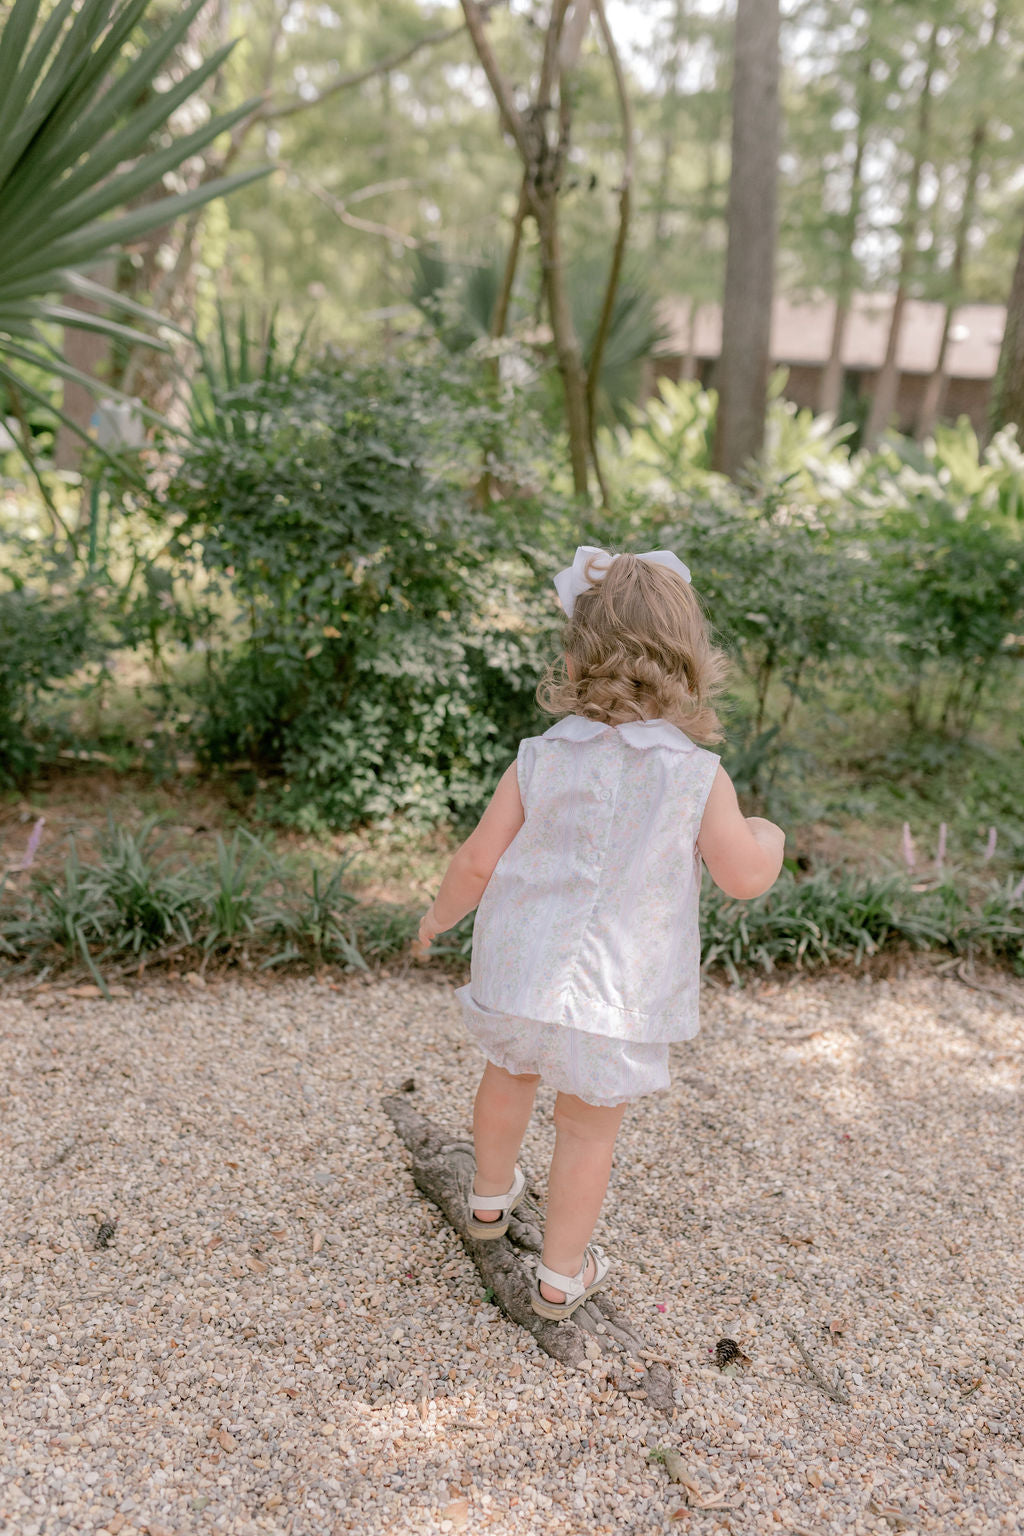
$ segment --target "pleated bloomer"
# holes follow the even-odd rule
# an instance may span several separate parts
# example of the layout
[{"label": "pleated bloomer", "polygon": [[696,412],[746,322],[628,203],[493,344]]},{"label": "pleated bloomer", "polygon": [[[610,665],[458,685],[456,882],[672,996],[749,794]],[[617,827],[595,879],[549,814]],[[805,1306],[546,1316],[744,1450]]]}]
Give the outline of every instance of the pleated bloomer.
[{"label": "pleated bloomer", "polygon": [[546,1085],[596,1106],[613,1106],[669,1088],[670,1080],[667,1042],[644,1043],[519,1017],[487,1009],[476,1003],[467,984],[455,993],[461,1002],[466,1029],[487,1060],[513,1074],[539,1074]]}]

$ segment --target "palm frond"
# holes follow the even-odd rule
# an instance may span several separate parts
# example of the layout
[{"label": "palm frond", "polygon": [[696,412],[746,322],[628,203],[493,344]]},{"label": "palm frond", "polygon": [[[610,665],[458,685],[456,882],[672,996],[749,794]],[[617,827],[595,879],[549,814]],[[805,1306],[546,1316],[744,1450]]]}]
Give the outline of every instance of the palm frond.
[{"label": "palm frond", "polygon": [[121,213],[129,204],[250,114],[257,103],[249,102],[156,149],[149,146],[174,112],[222,66],[233,45],[227,44],[165,91],[153,92],[151,83],[165,73],[205,0],[193,0],[133,52],[131,45],[151,0],[60,0],[52,8],[41,0],[15,0],[0,30],[0,358],[11,378],[20,378],[19,362],[97,388],[96,382],[66,365],[39,328],[52,324],[101,332],[112,339],[167,347],[143,329],[66,303],[69,295],[87,298],[157,330],[165,322],[143,305],[114,294],[86,275],[117,249],[268,172],[267,166],[211,179],[182,194],[164,196]]}]

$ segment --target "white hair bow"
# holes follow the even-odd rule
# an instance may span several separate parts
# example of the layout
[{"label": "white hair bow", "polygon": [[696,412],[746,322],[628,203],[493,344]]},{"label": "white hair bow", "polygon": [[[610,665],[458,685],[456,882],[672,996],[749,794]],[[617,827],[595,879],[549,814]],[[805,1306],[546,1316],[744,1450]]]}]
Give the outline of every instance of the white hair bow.
[{"label": "white hair bow", "polygon": [[[604,578],[610,565],[619,556],[591,546],[579,546],[576,551],[572,565],[558,573],[554,579],[556,591],[567,616],[572,618],[576,598],[583,593],[592,590],[595,584]],[[664,566],[674,571],[689,583],[691,578],[689,569],[672,551],[658,550],[639,554],[637,558]],[[588,577],[587,568],[591,560],[595,562]],[[598,565],[597,560],[604,561],[603,565]]]}]

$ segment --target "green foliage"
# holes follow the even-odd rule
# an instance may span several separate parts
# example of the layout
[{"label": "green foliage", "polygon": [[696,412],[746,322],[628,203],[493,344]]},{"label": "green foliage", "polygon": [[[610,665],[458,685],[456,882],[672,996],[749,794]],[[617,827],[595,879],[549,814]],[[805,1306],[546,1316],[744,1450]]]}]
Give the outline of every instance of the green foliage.
[{"label": "green foliage", "polygon": [[359,938],[353,919],[353,910],[358,904],[352,893],[344,888],[343,881],[349,865],[342,860],[330,876],[325,878],[318,867],[312,869],[309,884],[301,889],[291,932],[294,936],[292,947],[296,953],[311,949],[314,964],[331,963],[342,964],[346,970],[366,970],[367,963],[359,947]]},{"label": "green foliage", "polygon": [[0,223],[4,233],[0,269],[0,382],[46,407],[50,399],[25,373],[25,366],[94,387],[96,383],[73,369],[51,345],[49,327],[66,325],[100,332],[113,340],[164,346],[150,334],[66,303],[69,292],[153,325],[160,318],[82,276],[120,246],[253,179],[261,170],[204,182],[190,192],[142,202],[117,218],[109,215],[131,203],[252,110],[251,101],[156,149],[150,147],[172,116],[217,71],[233,47],[229,43],[162,93],[147,90],[168,66],[205,0],[193,0],[134,52],[131,43],[150,0],[82,0],[76,5],[43,6],[42,0],[14,0],[0,28]]},{"label": "green foliage", "polygon": [[[88,971],[102,988],[122,968],[173,957],[181,964],[237,963],[266,970],[287,964],[360,971],[407,953],[419,915],[401,906],[360,902],[345,885],[346,867],[298,869],[284,866],[267,844],[242,832],[227,842],[218,837],[211,857],[190,859],[159,852],[155,823],[147,822],[137,834],[110,825],[96,857],[87,861],[74,841],[56,875],[17,876],[0,887],[0,948],[16,972],[43,965],[60,973]],[[786,872],[771,893],[752,902],[733,901],[708,883],[702,902],[703,965],[738,984],[752,972],[863,964],[883,952],[940,950],[954,955],[1006,964],[1024,975],[1024,881],[992,881],[972,895],[962,877],[950,869],[926,889],[911,884],[907,876],[821,871],[802,881]],[[436,960],[465,963],[470,952],[471,918],[433,948]]]},{"label": "green foliage", "polygon": [[[680,526],[659,529],[659,536],[684,552],[715,625],[749,681],[754,699],[752,730],[757,737],[774,725],[786,726],[796,701],[807,696],[823,678],[877,646],[877,598],[870,566],[859,538],[842,515],[770,492],[761,499],[693,502]],[[773,711],[772,689],[780,699]]]},{"label": "green foliage", "polygon": [[505,256],[491,255],[472,263],[454,262],[439,253],[420,248],[412,253],[412,277],[410,297],[446,348],[453,353],[463,352],[476,342],[489,337],[505,264]]},{"label": "green foliage", "polygon": [[1010,883],[993,888],[978,907],[963,888],[947,881],[923,892],[914,888],[903,874],[884,876],[822,870],[800,882],[785,872],[771,892],[752,902],[736,902],[708,883],[702,902],[701,919],[704,969],[722,969],[735,984],[749,970],[771,971],[778,967],[810,969],[843,964],[858,965],[885,950],[945,950],[966,956],[1005,961],[1024,974],[1024,901]]},{"label": "green foliage", "polygon": [[[506,256],[489,254],[474,262],[458,262],[420,248],[412,254],[411,299],[446,348],[456,354],[490,338],[494,314],[504,274]],[[602,357],[596,397],[597,418],[603,422],[626,421],[640,387],[642,365],[665,335],[665,327],[657,316],[654,289],[639,273],[624,273],[618,283]],[[584,367],[589,369],[604,300],[608,274],[609,257],[583,255],[572,262],[567,280],[573,324],[581,343]],[[535,320],[519,296],[506,323],[506,337],[522,336],[523,327],[535,332]],[[551,345],[523,339],[517,344],[540,362],[552,364]],[[552,420],[561,420],[562,406],[560,396],[557,405],[551,405]],[[553,371],[548,380],[553,397],[558,391]]]},{"label": "green foliage", "polygon": [[[35,570],[32,584],[21,574],[9,570],[6,579],[14,584],[0,590],[0,785],[23,783],[37,763],[41,751],[32,725],[39,699],[78,670],[98,649],[94,592],[86,585],[76,585],[74,573],[59,563],[48,562]],[[7,548],[14,554],[13,542]]]},{"label": "green foliage", "polygon": [[[614,445],[614,460],[608,471],[621,487],[644,488],[655,495],[713,495],[716,500],[731,500],[735,490],[728,478],[711,469],[718,394],[694,380],[675,381],[663,376],[657,380],[657,392],[641,406],[633,406],[628,410],[629,427],[606,439],[606,450]],[[775,494],[837,504],[856,481],[856,471],[850,460],[848,441],[854,429],[848,424],[836,424],[782,398],[787,370],[775,371],[770,384],[764,450],[745,481],[764,495]]]},{"label": "green foliage", "polygon": [[189,402],[191,432],[196,437],[257,437],[265,425],[259,412],[251,409],[253,390],[288,389],[296,382],[305,347],[308,324],[287,350],[279,335],[277,310],[252,323],[244,305],[233,314],[219,297],[215,304],[216,328],[212,343],[196,337],[200,366],[193,381]]},{"label": "green foliage", "polygon": [[861,501],[879,513],[877,549],[893,617],[893,645],[911,678],[908,705],[913,724],[934,724],[964,735],[975,719],[985,687],[1006,655],[1020,652],[1024,612],[1024,459],[1012,432],[1002,432],[982,454],[969,423],[963,418],[956,428],[940,428],[926,445],[892,444],[867,465]]},{"label": "green foliage", "polygon": [[709,470],[715,399],[694,383],[661,381],[658,393],[617,437],[618,458],[608,462],[615,483],[634,488],[629,540],[655,522],[658,540],[684,552],[717,628],[738,663],[753,701],[740,751],[752,770],[746,786],[762,790],[787,744],[782,733],[798,701],[812,696],[825,681],[841,689],[849,673],[862,691],[869,676],[902,689],[912,723],[965,735],[999,666],[1020,654],[1024,613],[1024,456],[1011,431],[1000,434],[983,454],[968,421],[940,429],[923,447],[902,439],[887,442],[878,454],[848,454],[845,429],[776,398],[771,407],[765,454],[739,488]]},{"label": "green foliage", "polygon": [[[528,540],[539,515],[528,497],[517,500],[514,520],[476,506],[472,473],[484,444],[513,448],[518,424],[479,387],[479,375],[454,363],[430,367],[325,359],[298,377],[258,379],[245,389],[246,406],[259,420],[258,432],[205,438],[187,456],[169,494],[181,518],[177,545],[230,594],[238,609],[238,644],[211,655],[197,729],[201,750],[211,763],[246,757],[275,780],[276,813],[303,827],[340,826],[402,814],[421,826],[477,807],[534,719],[533,695],[554,605],[539,610],[522,594],[530,585]],[[515,496],[514,471],[491,462]]]},{"label": "green foliage", "polygon": [[95,900],[94,912],[102,912],[106,919],[105,939],[115,952],[137,956],[180,940],[189,944],[196,914],[197,890],[188,870],[180,871],[168,857],[156,857],[157,819],[149,817],[136,835],[109,822],[101,868],[90,870],[89,893]]},{"label": "green foliage", "polygon": [[635,406],[630,413],[631,430],[620,429],[615,438],[617,465],[632,478],[639,477],[639,485],[674,493],[686,488],[705,488],[711,475],[712,452],[718,396],[691,379],[677,382],[663,376],[657,380],[657,392],[641,407]]},{"label": "green foliage", "polygon": [[[666,326],[657,313],[655,289],[639,271],[624,270],[616,289],[596,392],[596,413],[599,423],[628,421],[632,403],[640,394],[642,366],[666,335]],[[589,370],[607,286],[609,257],[590,255],[578,258],[570,268],[568,287],[574,326],[582,344],[584,366]]]},{"label": "green foliage", "polygon": [[255,935],[259,926],[264,895],[276,872],[272,855],[260,839],[244,829],[237,829],[228,843],[218,834],[215,841],[215,856],[201,901],[205,932],[203,943],[207,951],[217,952],[232,951]]},{"label": "green foliage", "polygon": [[315,966],[327,963],[347,971],[364,970],[375,960],[388,958],[407,945],[415,926],[410,913],[381,904],[362,904],[344,887],[345,864],[328,873],[313,865],[304,878],[283,867],[270,845],[240,829],[229,841],[217,836],[211,857],[194,861],[161,849],[159,824],[149,818],[136,833],[109,823],[94,859],[85,859],[74,837],[57,874],[17,876],[0,886],[0,950],[21,970],[30,964],[86,970],[104,989],[113,972],[136,962],[186,956],[186,963],[260,962],[263,969],[294,961]]}]

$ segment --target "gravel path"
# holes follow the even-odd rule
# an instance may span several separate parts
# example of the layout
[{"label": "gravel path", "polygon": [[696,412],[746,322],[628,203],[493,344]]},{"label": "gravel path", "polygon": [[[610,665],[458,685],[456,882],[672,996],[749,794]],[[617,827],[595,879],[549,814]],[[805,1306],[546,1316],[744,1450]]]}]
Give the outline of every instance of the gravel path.
[{"label": "gravel path", "polygon": [[[468,1129],[477,1066],[448,987],[428,974],[336,986],[306,981],[153,984],[111,1001],[46,993],[30,1002],[0,998],[0,1531],[34,1533],[341,1532],[644,1533],[1019,1532],[1024,1501],[1022,1184],[1024,988],[1002,978],[1005,1000],[918,972],[896,981],[842,978],[705,993],[703,1034],[674,1051],[675,1087],[627,1117],[599,1239],[617,1259],[614,1294],[677,1373],[677,1416],[659,1420],[596,1367],[588,1375],[559,1368],[490,1306],[457,1239],[415,1189],[378,1097],[414,1075],[418,1105],[460,1135]],[[551,1145],[549,1093],[542,1090],[524,1161],[541,1189]],[[749,1361],[720,1372],[712,1352],[723,1335],[736,1339]],[[115,1225],[107,1247],[94,1246],[101,1223]]]}]

